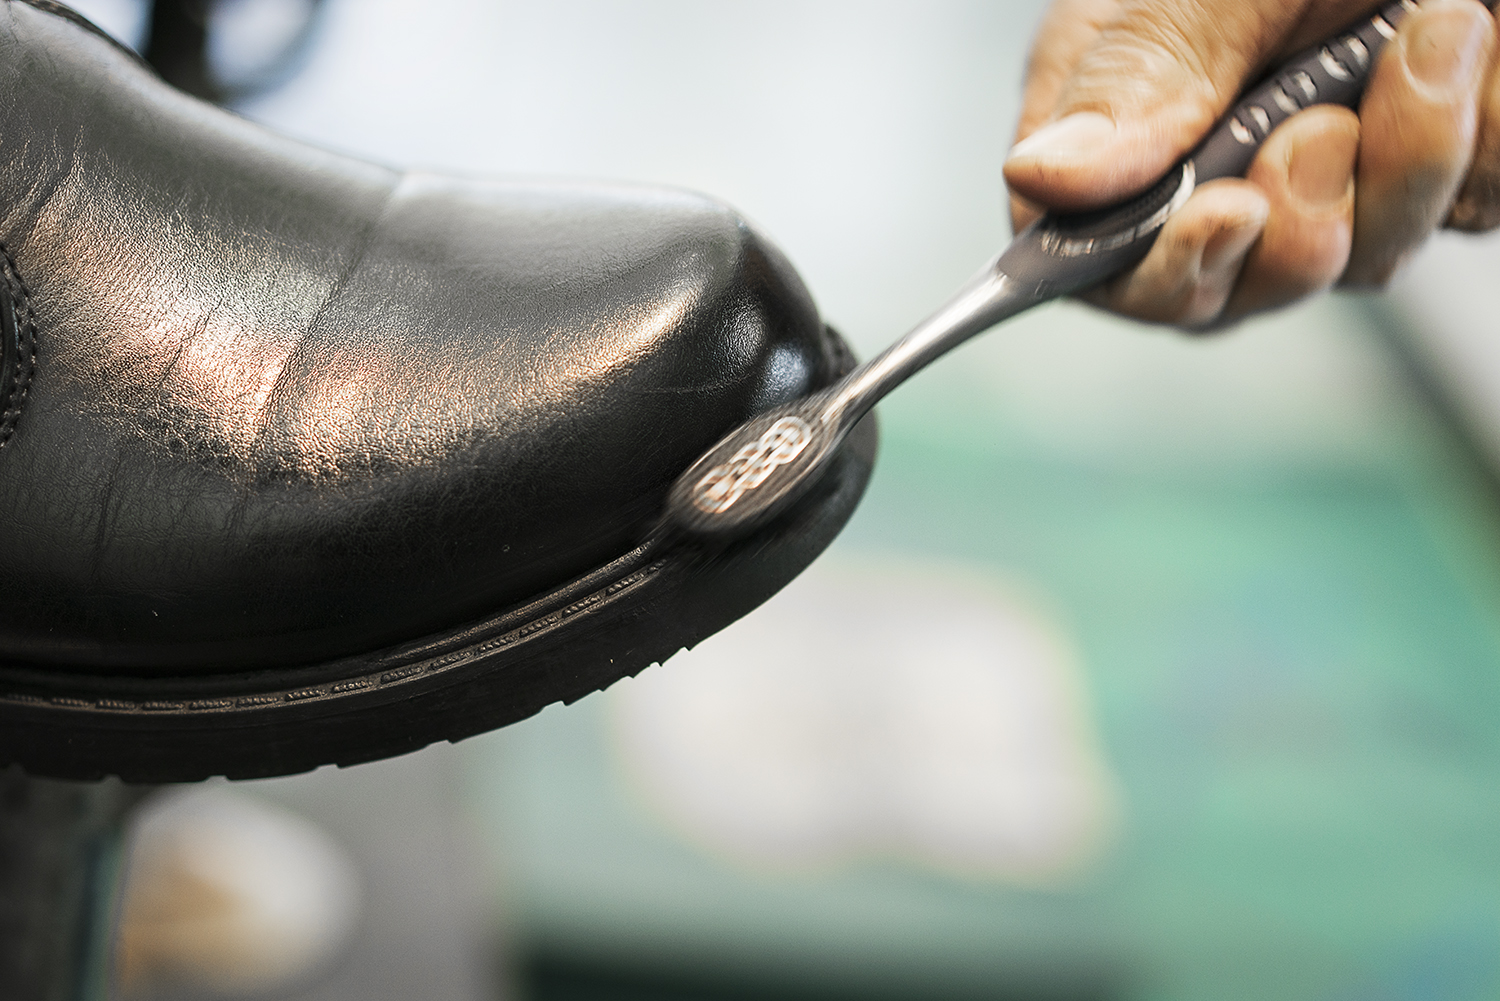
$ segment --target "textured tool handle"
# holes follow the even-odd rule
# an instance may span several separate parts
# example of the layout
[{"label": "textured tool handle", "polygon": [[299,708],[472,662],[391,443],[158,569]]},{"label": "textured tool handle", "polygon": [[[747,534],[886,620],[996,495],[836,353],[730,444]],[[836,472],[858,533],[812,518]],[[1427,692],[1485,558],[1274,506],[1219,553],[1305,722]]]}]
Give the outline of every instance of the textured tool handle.
[{"label": "textured tool handle", "polygon": [[1276,126],[1297,112],[1315,104],[1337,104],[1352,108],[1358,103],[1379,54],[1406,13],[1417,8],[1416,2],[1397,0],[1327,43],[1301,53],[1275,74],[1247,94],[1188,158],[1194,162],[1198,181],[1245,174],[1258,147]]},{"label": "textured tool handle", "polygon": [[1154,187],[1117,205],[1083,213],[1050,213],[1022,233],[996,263],[999,270],[1029,287],[1039,299],[1072,293],[1127,269],[1145,256],[1168,218],[1188,199],[1196,185],[1216,178],[1242,176],[1271,130],[1294,114],[1317,103],[1356,106],[1383,47],[1407,12],[1418,8],[1414,0],[1397,0],[1323,43],[1298,54],[1244,96],[1194,151],[1177,164]]}]

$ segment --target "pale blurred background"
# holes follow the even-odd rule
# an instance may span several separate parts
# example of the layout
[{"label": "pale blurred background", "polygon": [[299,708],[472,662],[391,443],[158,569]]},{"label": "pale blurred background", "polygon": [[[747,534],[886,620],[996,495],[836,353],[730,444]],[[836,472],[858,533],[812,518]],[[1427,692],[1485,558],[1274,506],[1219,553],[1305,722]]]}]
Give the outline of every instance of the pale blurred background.
[{"label": "pale blurred background", "polygon": [[[883,450],[866,502],[840,540],[803,578],[742,623],[633,681],[498,733],[381,764],[231,787],[311,819],[353,860],[352,943],[276,996],[303,999],[1017,999],[1293,999],[1450,1001],[1500,997],[1500,494],[1489,457],[1500,456],[1500,244],[1443,237],[1386,298],[1329,297],[1207,340],[1131,325],[1067,303],[1028,314],[947,358],[881,406]],[[298,73],[238,110],[283,132],[383,162],[488,174],[558,174],[666,183],[707,191],[739,207],[788,251],[830,321],[869,355],[932,310],[1007,239],[1000,166],[1016,116],[1022,60],[1040,2],[838,2],[329,0]],[[297,0],[239,0],[226,6],[245,48],[297,17]],[[78,4],[128,41],[138,40],[142,13],[130,0]],[[158,996],[213,996],[181,985]]]}]

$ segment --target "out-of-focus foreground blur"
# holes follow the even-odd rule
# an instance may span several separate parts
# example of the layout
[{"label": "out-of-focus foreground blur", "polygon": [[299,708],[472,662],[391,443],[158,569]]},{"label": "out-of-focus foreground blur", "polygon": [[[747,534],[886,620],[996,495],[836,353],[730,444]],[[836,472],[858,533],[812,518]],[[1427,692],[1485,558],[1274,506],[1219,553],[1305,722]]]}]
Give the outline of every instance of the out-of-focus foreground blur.
[{"label": "out-of-focus foreground blur", "polygon": [[[1500,997],[1500,490],[1487,456],[1500,452],[1500,347],[1495,242],[1442,238],[1387,298],[1329,297],[1207,340],[1131,325],[1069,303],[1014,320],[937,364],[881,406],[883,450],[867,500],[841,539],[804,577],[743,622],[634,680],[498,733],[386,763],[233,787],[301,812],[347,850],[362,886],[353,944],[298,988],[304,999],[1057,999],[1472,999]],[[331,0],[300,73],[239,111],[309,141],[401,166],[627,179],[705,190],[739,207],[788,252],[831,322],[868,356],[922,318],[1007,240],[1001,173],[1038,0],[917,3],[659,0]],[[128,38],[140,20],[127,0],[82,5]]]}]

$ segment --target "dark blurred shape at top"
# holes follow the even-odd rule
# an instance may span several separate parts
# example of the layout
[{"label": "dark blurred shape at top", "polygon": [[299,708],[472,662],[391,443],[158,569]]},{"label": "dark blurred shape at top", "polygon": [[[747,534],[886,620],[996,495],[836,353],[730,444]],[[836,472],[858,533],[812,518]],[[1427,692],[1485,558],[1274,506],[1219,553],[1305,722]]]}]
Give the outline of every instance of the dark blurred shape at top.
[{"label": "dark blurred shape at top", "polygon": [[223,105],[275,87],[298,71],[316,32],[324,0],[155,0],[150,7],[142,55],[170,84],[194,95]]}]

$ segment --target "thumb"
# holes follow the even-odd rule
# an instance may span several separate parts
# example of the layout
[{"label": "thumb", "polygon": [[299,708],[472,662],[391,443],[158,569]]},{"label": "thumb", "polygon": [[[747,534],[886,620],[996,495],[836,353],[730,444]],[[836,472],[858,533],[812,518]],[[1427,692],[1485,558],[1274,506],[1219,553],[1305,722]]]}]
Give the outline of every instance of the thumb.
[{"label": "thumb", "polygon": [[[1005,164],[1005,178],[1014,193],[1051,208],[1080,209],[1106,204],[1148,186],[1196,144],[1230,105],[1246,81],[1296,32],[1309,0],[1126,0],[1077,61],[1062,88],[1048,122],[1014,146]],[[1062,44],[1043,32],[1033,51],[1032,66],[1048,66],[1048,47]],[[1346,6],[1352,19],[1370,0],[1334,0],[1321,6]]]}]

